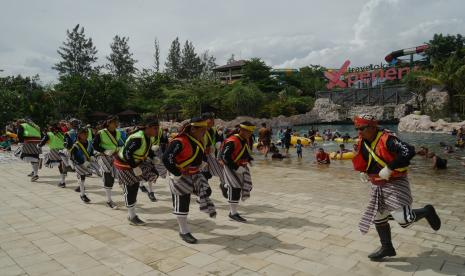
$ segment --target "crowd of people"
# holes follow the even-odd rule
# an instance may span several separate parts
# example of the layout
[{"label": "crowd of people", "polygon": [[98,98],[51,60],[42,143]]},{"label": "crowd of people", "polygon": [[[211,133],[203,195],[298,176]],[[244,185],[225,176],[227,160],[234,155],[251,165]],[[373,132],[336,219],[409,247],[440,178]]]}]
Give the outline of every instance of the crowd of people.
[{"label": "crowd of people", "polygon": [[[8,133],[15,136],[6,140],[10,143],[4,147],[11,150],[11,142],[15,140],[19,143],[14,155],[31,164],[32,171],[29,175],[31,182],[37,182],[39,178],[39,170],[43,165],[50,168],[57,167],[61,177],[57,187],[65,188],[67,175],[71,172],[75,172],[79,184],[74,190],[79,193],[82,202],[90,204],[91,200],[86,192],[86,178],[95,174],[101,179],[106,196],[106,205],[112,209],[119,209],[112,198],[112,189],[116,180],[121,186],[130,224],[137,226],[146,224],[136,213],[136,206],[138,191],[146,192],[151,201],[157,201],[152,187],[158,178],[167,178],[172,196],[173,212],[178,221],[180,238],[188,243],[196,243],[197,239],[190,232],[187,219],[192,194],[196,196],[199,209],[213,218],[217,215],[214,203],[210,197],[212,193],[208,180],[214,177],[219,177],[221,194],[229,204],[229,219],[239,222],[247,222],[238,212],[239,201],[249,199],[252,188],[252,180],[248,166],[252,160],[252,136],[256,126],[246,121],[225,132],[219,131],[214,127],[214,113],[205,113],[200,117],[192,118],[175,133],[170,133],[168,129],[161,129],[157,118],[148,118],[141,123],[124,129],[120,128],[117,116],[111,116],[95,128],[85,125],[78,119],[63,120],[42,128],[30,120],[21,119],[7,126]],[[49,150],[43,154],[42,149],[46,144]]]},{"label": "crowd of people", "polygon": [[[239,202],[249,198],[252,190],[252,179],[249,166],[253,160],[253,150],[255,125],[246,120],[232,129],[219,131],[214,125],[214,113],[205,113],[188,121],[175,133],[161,128],[157,118],[148,118],[138,125],[123,129],[118,127],[118,117],[111,116],[95,129],[76,119],[58,122],[43,129],[30,120],[18,120],[8,128],[8,133],[15,133],[19,146],[15,152],[16,156],[31,164],[32,171],[29,175],[32,182],[38,181],[41,163],[48,167],[57,166],[61,178],[58,187],[65,188],[67,173],[75,171],[79,184],[75,189],[83,203],[91,202],[86,192],[85,179],[95,173],[101,178],[106,197],[106,205],[113,210],[119,207],[112,201],[112,188],[117,180],[122,188],[124,201],[128,212],[127,219],[132,226],[146,225],[136,214],[136,206],[138,191],[146,192],[151,201],[157,201],[152,186],[160,178],[167,178],[172,198],[173,212],[177,220],[181,239],[188,243],[197,243],[197,239],[191,234],[187,220],[192,195],[196,196],[200,211],[212,218],[217,216],[216,208],[211,198],[212,192],[208,179],[218,176],[221,193],[229,205],[229,219],[243,223],[248,221],[238,213]],[[342,143],[335,155],[342,156],[350,151],[354,154],[352,161],[354,170],[359,172],[361,181],[370,183],[371,191],[370,200],[359,223],[359,229],[364,235],[374,223],[382,246],[367,257],[374,261],[397,255],[392,243],[389,221],[394,220],[402,227],[407,227],[424,217],[434,231],[441,228],[441,221],[434,207],[428,204],[421,208],[413,209],[410,185],[407,176],[411,159],[417,154],[431,156],[425,147],[416,152],[414,147],[399,139],[394,133],[380,128],[373,116],[364,114],[353,118],[358,137],[353,151],[347,150]],[[272,141],[272,130],[263,123],[258,132],[258,147],[266,157],[269,152],[286,159],[288,151],[283,155]],[[330,155],[322,148],[317,149],[315,159],[317,164],[325,165],[330,164]],[[287,151],[291,145],[292,129],[283,130],[282,142]],[[298,158],[302,158],[302,141],[298,138],[294,144]],[[326,130],[323,135],[332,140],[336,134]],[[433,155],[436,168],[441,166],[441,159]],[[49,151],[42,155],[42,148],[48,144]],[[315,137],[319,131],[312,130],[308,133]]]}]

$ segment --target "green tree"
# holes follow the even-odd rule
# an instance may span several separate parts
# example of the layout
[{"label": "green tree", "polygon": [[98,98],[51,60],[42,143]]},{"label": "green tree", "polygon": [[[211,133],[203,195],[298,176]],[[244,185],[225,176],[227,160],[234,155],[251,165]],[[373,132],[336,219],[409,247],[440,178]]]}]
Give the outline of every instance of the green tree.
[{"label": "green tree", "polygon": [[259,58],[253,58],[247,61],[246,62],[243,68],[243,82],[256,85],[260,91],[265,92],[269,92],[278,91],[277,81],[271,78],[271,67],[267,66],[264,61]]},{"label": "green tree", "polygon": [[455,35],[451,35],[435,34],[432,40],[430,40],[428,44],[429,46],[426,53],[430,59],[433,64],[443,62],[449,58],[449,57],[454,56],[459,59],[464,57],[465,51],[464,53],[465,38],[459,34]]},{"label": "green tree", "polygon": [[80,25],[78,23],[71,31],[67,30],[67,37],[65,42],[63,42],[63,46],[60,46],[58,52],[62,60],[60,62],[56,63],[53,69],[57,70],[60,76],[64,76],[75,75],[83,77],[89,76],[96,68],[92,66],[97,60],[97,56],[96,58],[97,51],[93,43],[91,38],[86,38],[83,26],[79,30]]},{"label": "green tree", "polygon": [[216,58],[212,55],[211,56],[208,50],[207,50],[201,54],[201,68],[202,66],[201,78],[204,80],[214,80],[214,74],[213,69],[217,66],[216,62]]},{"label": "green tree", "polygon": [[159,42],[157,38],[155,38],[154,45],[155,51],[154,53],[155,69],[156,72],[160,72],[160,49]]},{"label": "green tree", "polygon": [[165,63],[166,71],[167,74],[176,79],[180,78],[181,68],[181,53],[179,39],[177,36],[176,38],[172,43],[168,53],[167,59]]},{"label": "green tree", "polygon": [[195,48],[192,42],[186,40],[182,50],[181,63],[180,74],[180,78],[183,79],[191,80],[199,77],[202,72],[202,65],[201,60],[195,52]]},{"label": "green tree", "polygon": [[226,106],[230,109],[231,113],[235,114],[237,116],[243,115],[250,116],[255,116],[260,115],[261,108],[265,100],[265,96],[258,88],[253,85],[245,85],[238,83],[236,83],[233,88],[226,96]]},{"label": "green tree", "polygon": [[116,35],[113,39],[113,41],[110,45],[112,52],[107,58],[109,62],[106,66],[110,73],[116,76],[121,78],[125,78],[132,77],[136,70],[135,65],[137,61],[133,58],[133,54],[130,52],[130,48],[128,44],[129,38]]}]

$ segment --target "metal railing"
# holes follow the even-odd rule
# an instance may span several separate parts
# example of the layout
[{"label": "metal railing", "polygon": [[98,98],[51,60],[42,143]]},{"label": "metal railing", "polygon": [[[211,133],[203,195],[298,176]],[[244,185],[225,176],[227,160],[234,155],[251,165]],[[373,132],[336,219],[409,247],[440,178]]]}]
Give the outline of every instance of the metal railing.
[{"label": "metal railing", "polygon": [[345,107],[361,105],[394,105],[406,103],[414,97],[414,94],[409,91],[406,86],[400,85],[395,86],[382,86],[374,88],[348,89],[328,91],[320,91],[316,92],[316,98],[329,98],[334,103]]}]

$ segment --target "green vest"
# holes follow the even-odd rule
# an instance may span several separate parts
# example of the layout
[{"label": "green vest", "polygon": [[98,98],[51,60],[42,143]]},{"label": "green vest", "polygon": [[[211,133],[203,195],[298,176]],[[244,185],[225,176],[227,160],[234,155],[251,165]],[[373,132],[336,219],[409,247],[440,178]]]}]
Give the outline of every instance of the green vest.
[{"label": "green vest", "polygon": [[87,139],[88,141],[92,141],[93,139],[93,133],[91,128],[86,129],[88,130],[88,135]]},{"label": "green vest", "polygon": [[24,133],[24,137],[29,138],[33,138],[31,137],[37,138],[41,138],[41,136],[40,129],[37,129],[30,125],[31,124],[26,123],[22,123],[21,126],[23,127]]},{"label": "green vest", "polygon": [[101,130],[97,134],[100,135],[100,146],[106,150],[116,150],[118,147],[119,141],[121,141],[121,135],[120,131],[116,130],[116,137],[113,137],[113,136],[106,128]]},{"label": "green vest", "polygon": [[55,150],[59,150],[64,149],[64,138],[63,134],[59,133],[55,134],[52,132],[47,132],[47,134],[49,138],[48,144],[49,148]]},{"label": "green vest", "polygon": [[150,145],[147,145],[147,144],[143,130],[140,130],[135,133],[129,136],[126,141],[124,146],[119,150],[118,154],[119,158],[123,161],[126,161],[123,154],[125,148],[128,144],[131,139],[141,139],[141,144],[140,148],[135,151],[133,155],[133,158],[140,163],[146,159],[149,153],[149,151],[151,147],[156,141],[155,142],[155,137],[151,137],[150,140]]},{"label": "green vest", "polygon": [[[204,145],[208,145],[210,141],[210,146],[213,147],[215,147],[216,143],[216,137],[217,131],[215,127],[213,127],[206,131],[206,132],[204,136]],[[210,132],[211,129],[213,134],[213,136]]]}]

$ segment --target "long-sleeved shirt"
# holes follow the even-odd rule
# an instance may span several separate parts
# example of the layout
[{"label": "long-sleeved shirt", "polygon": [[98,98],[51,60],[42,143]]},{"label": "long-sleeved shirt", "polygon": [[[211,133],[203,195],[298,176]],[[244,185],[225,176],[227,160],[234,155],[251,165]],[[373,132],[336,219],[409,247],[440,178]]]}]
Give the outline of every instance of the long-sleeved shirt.
[{"label": "long-sleeved shirt", "polygon": [[[81,165],[86,161],[88,161],[86,158],[85,154],[82,151],[80,147],[76,145],[76,146],[71,147],[70,156],[71,154],[71,160],[76,163],[76,164]],[[88,146],[88,141],[81,143],[86,151],[89,147]],[[92,150],[87,152],[90,155],[88,156],[93,156],[93,154]]]},{"label": "long-sleeved shirt", "polygon": [[66,149],[70,150],[76,141],[77,139],[77,134],[77,130],[74,130],[76,133],[73,137],[71,136],[70,136],[69,132],[65,133],[64,138],[64,145]]},{"label": "long-sleeved shirt", "polygon": [[[387,165],[388,168],[392,170],[404,167],[410,166],[410,161],[415,155],[415,148],[412,146],[400,140],[396,136],[391,136],[387,139],[386,144],[387,150],[392,153],[396,156],[394,160]],[[377,162],[373,160],[370,165],[367,171],[368,174],[377,174],[383,168]],[[362,144],[360,151],[365,161],[369,159],[369,153],[365,146]],[[367,143],[367,146],[371,144],[367,141],[362,141]]]},{"label": "long-sleeved shirt", "polygon": [[[134,168],[138,166],[140,162],[136,161],[134,158],[134,152],[136,151],[141,147],[142,143],[142,138],[133,138],[128,141],[124,147],[123,152],[124,159],[125,159],[127,163],[132,167],[130,168]],[[153,158],[155,155],[153,151],[149,148],[148,158]],[[146,145],[149,146],[151,145],[150,137],[145,137],[146,141]]]},{"label": "long-sleeved shirt", "polygon": [[23,143],[24,141],[24,129],[20,124],[17,129],[17,138],[19,143]]},{"label": "long-sleeved shirt", "polygon": [[[181,141],[177,140],[173,140],[168,146],[166,150],[163,155],[162,160],[167,170],[172,174],[177,176],[181,175],[181,172],[177,166],[176,159],[177,155],[182,152],[183,148]],[[197,167],[201,165],[204,158],[204,155],[199,148],[199,153],[195,159],[189,166]],[[193,151],[193,154],[198,146],[195,142],[189,140]]]},{"label": "long-sleeved shirt", "polygon": [[[234,160],[232,155],[235,149],[235,145],[233,141],[229,141],[223,145],[223,149],[221,153],[221,157],[223,160],[226,166],[232,170],[237,170],[239,166],[238,166]],[[245,150],[243,154],[240,159],[240,160],[251,161],[254,159],[252,158],[247,150]],[[245,147],[248,142],[244,139],[240,139],[241,143],[241,147]]]},{"label": "long-sleeved shirt", "polygon": [[49,134],[44,134],[46,135],[42,135],[42,138],[39,144],[38,145],[39,147],[43,147],[50,139],[48,135]]}]

